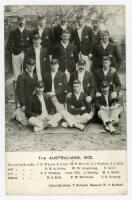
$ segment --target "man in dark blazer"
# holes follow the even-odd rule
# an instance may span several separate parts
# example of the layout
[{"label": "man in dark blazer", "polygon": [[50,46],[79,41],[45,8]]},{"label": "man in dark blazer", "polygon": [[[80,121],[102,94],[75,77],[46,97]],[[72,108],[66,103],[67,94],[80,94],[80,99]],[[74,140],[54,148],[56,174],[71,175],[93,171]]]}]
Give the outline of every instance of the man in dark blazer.
[{"label": "man in dark blazer", "polygon": [[78,65],[78,69],[77,71],[72,73],[70,78],[69,85],[69,92],[73,92],[73,84],[74,80],[79,80],[81,84],[82,93],[83,91],[87,97],[87,101],[90,103],[91,102],[93,97],[95,93],[95,84],[96,86],[94,79],[94,78],[91,72],[88,72],[86,69],[86,61],[82,59],[80,61],[79,59]]},{"label": "man in dark blazer", "polygon": [[111,65],[117,70],[119,70],[121,62],[121,56],[119,48],[119,46],[116,46],[118,45],[109,41],[109,32],[107,31],[103,31],[102,34],[102,38],[100,43],[96,45],[95,46],[93,50],[93,55],[92,66],[92,70],[94,73],[97,69],[101,68],[103,56],[105,56],[109,55],[111,58]]},{"label": "man in dark blazer", "polygon": [[24,69],[25,67],[25,61],[29,58],[33,58],[35,59],[35,63],[36,67],[35,66],[35,71],[37,75],[38,81],[42,81],[44,77],[44,74],[48,71],[50,70],[49,63],[49,57],[47,49],[41,45],[41,39],[39,35],[38,34],[34,34],[32,37],[33,44],[30,48],[26,50],[24,60]]},{"label": "man in dark blazer", "polygon": [[55,44],[57,44],[61,42],[61,37],[63,30],[69,30],[70,32],[71,29],[68,25],[66,17],[61,16],[63,17],[61,17],[60,15],[60,23],[56,26],[54,28]]},{"label": "man in dark blazer", "polygon": [[107,81],[109,84],[110,90],[113,94],[114,95],[118,96],[121,89],[121,84],[120,79],[117,73],[117,71],[113,71],[113,69],[111,69],[110,64],[111,66],[111,61],[109,56],[104,56],[102,62],[102,68],[97,70],[95,73],[95,77],[97,93],[96,94],[97,96],[101,94],[98,94],[101,92],[101,88],[100,83],[103,81]]},{"label": "man in dark blazer", "polygon": [[60,111],[60,109],[64,108],[64,102],[65,104],[67,90],[68,82],[65,73],[58,70],[59,66],[59,61],[56,59],[52,59],[50,63],[51,71],[50,73],[45,74],[44,80],[45,86],[45,92],[52,100],[55,105],[58,112]]},{"label": "man in dark blazer", "polygon": [[116,131],[114,127],[115,123],[117,125],[119,122],[119,115],[122,110],[122,108],[119,102],[119,100],[117,96],[116,98],[112,95],[111,94],[109,90],[109,83],[107,81],[103,81],[102,83],[101,81],[101,95],[95,98],[94,102],[95,110],[99,119],[101,119],[106,130],[110,132],[112,134],[116,133]]},{"label": "man in dark blazer", "polygon": [[14,30],[10,32],[9,37],[7,44],[7,49],[11,55],[12,57],[12,64],[14,76],[14,80],[17,80],[18,75],[23,71],[23,64],[24,54],[27,48],[29,48],[31,45],[31,32],[25,28],[25,26],[26,22],[24,17],[18,17],[17,22],[17,28]]},{"label": "man in dark blazer", "polygon": [[80,58],[84,59],[86,60],[87,68],[88,72],[90,69],[91,62],[90,60],[92,57],[92,49],[93,39],[94,39],[93,37],[92,28],[86,25],[85,24],[85,20],[83,15],[78,15],[77,18],[77,27],[74,29],[73,30],[71,36],[72,34],[71,41],[73,41],[74,45],[76,45],[77,48],[79,53]]},{"label": "man in dark blazer", "polygon": [[67,122],[63,122],[62,125],[64,127],[69,127],[67,126],[74,127],[75,127],[81,130],[84,130],[84,125],[86,124],[92,119],[93,115],[91,103],[92,102],[88,103],[86,99],[86,95],[81,91],[81,84],[79,80],[74,80],[73,83],[73,88],[74,90],[72,94],[68,99],[67,97],[67,110],[60,111],[63,117],[66,121]]},{"label": "man in dark blazer", "polygon": [[62,115],[60,113],[56,113],[56,110],[51,100],[51,99],[48,98],[46,94],[44,94],[44,86],[43,82],[38,82],[38,83],[35,88],[35,93],[31,95],[27,102],[25,111],[26,115],[27,116],[29,120],[29,124],[34,127],[34,132],[38,132],[49,127],[49,126],[56,127],[58,126],[58,122],[62,119]]},{"label": "man in dark blazer", "polygon": [[54,44],[55,40],[54,35],[54,30],[50,27],[46,26],[46,19],[42,16],[43,17],[38,17],[38,26],[34,31],[33,29],[33,34],[35,33],[39,34],[40,38],[41,36],[42,46],[45,47],[48,51],[49,55],[53,54],[52,53],[52,51]]},{"label": "man in dark blazer", "polygon": [[16,87],[16,93],[20,107],[17,108],[13,114],[12,117],[21,123],[21,124],[26,125],[28,124],[28,121],[25,115],[25,106],[29,98],[33,93],[35,89],[35,85],[37,84],[37,78],[36,74],[33,73],[35,66],[35,60],[31,58],[27,60],[26,61],[26,71],[25,71],[18,76]]},{"label": "man in dark blazer", "polygon": [[20,104],[20,107],[24,110],[25,110],[25,106],[28,99],[33,93],[35,88],[35,86],[37,83],[38,82],[36,74],[34,72],[35,64],[35,60],[31,58],[30,57],[27,61],[26,59],[26,71],[23,72],[23,73],[18,76],[16,88],[17,97]]},{"label": "man in dark blazer", "polygon": [[[53,58],[57,58],[59,61],[59,70],[63,72],[64,72],[69,75],[69,73],[71,73],[76,70],[76,63],[77,63],[79,58],[78,56],[78,52],[76,46],[71,43],[70,43],[69,39],[70,41],[70,35],[71,35],[69,30],[64,30],[63,33],[62,31],[61,42],[56,45],[53,50]],[[69,76],[66,77],[69,79]]]}]

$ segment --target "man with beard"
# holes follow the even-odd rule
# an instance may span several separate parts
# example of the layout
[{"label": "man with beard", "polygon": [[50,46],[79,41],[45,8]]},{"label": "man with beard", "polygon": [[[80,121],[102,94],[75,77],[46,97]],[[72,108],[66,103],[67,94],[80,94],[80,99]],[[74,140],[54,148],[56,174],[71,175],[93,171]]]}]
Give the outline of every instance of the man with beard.
[{"label": "man with beard", "polygon": [[10,32],[9,38],[7,44],[7,49],[11,55],[12,57],[12,66],[13,68],[14,80],[17,80],[18,76],[23,70],[23,64],[24,54],[27,48],[31,46],[31,32],[25,28],[25,26],[26,22],[24,17],[18,17],[17,22],[17,28],[14,30]]}]

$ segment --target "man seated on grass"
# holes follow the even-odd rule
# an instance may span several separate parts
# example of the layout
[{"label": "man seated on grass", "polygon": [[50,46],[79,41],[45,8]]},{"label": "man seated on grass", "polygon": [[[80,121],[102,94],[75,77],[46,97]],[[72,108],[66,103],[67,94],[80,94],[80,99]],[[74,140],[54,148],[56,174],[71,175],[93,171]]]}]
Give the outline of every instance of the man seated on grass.
[{"label": "man seated on grass", "polygon": [[29,124],[34,127],[34,132],[38,132],[49,127],[49,126],[56,127],[58,126],[58,122],[62,119],[62,115],[60,113],[56,113],[56,110],[50,98],[49,99],[45,93],[44,95],[44,86],[43,82],[38,82],[38,83],[35,88],[35,92],[29,99],[26,105],[26,107],[25,111],[26,115],[29,119]]},{"label": "man seated on grass", "polygon": [[88,103],[87,99],[87,95],[82,92],[81,89],[81,82],[78,80],[74,80],[73,83],[73,92],[69,98],[67,98],[67,110],[65,110],[61,111],[61,113],[66,122],[63,122],[62,125],[64,127],[75,127],[83,131],[84,129],[84,125],[85,125],[92,119],[93,115],[91,102]]},{"label": "man seated on grass", "polygon": [[119,121],[119,114],[121,113],[122,109],[122,107],[119,102],[119,98],[109,91],[110,87],[108,82],[107,81],[103,81],[102,83],[101,81],[101,95],[97,97],[96,95],[94,102],[95,110],[99,119],[101,119],[106,130],[110,132],[112,134],[116,134],[116,130],[114,126],[114,125],[118,125]]}]

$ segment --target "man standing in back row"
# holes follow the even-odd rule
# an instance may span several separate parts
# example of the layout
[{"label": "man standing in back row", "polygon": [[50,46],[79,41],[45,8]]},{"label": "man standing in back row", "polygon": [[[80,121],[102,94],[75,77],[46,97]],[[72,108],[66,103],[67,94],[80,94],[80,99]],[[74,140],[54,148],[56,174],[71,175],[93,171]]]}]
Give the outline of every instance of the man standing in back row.
[{"label": "man standing in back row", "polygon": [[14,80],[18,80],[17,79],[19,75],[23,70],[23,64],[24,54],[27,48],[29,48],[31,45],[31,32],[25,28],[25,26],[26,22],[24,17],[18,17],[17,22],[17,28],[14,30],[10,32],[9,38],[7,44],[7,49],[11,55],[12,57],[12,63],[14,78]]},{"label": "man standing in back row", "polygon": [[93,35],[93,33],[91,27],[90,27],[86,25],[85,24],[85,20],[83,15],[78,15],[77,18],[77,24],[76,28],[72,31],[72,35],[71,40],[73,41],[74,45],[76,45],[77,48],[79,53],[79,57],[80,59],[84,59],[86,62],[86,70],[88,70],[89,72],[91,65],[91,60],[90,60],[92,57],[92,50],[93,38],[94,40]]}]

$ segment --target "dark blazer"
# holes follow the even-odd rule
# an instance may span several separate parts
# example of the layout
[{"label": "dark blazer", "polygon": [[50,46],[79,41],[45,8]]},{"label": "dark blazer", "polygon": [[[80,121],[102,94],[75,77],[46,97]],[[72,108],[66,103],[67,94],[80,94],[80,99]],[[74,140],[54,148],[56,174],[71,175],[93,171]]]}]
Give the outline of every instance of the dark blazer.
[{"label": "dark blazer", "polygon": [[69,42],[69,45],[68,43],[66,50],[61,43],[59,43],[54,47],[53,54],[53,58],[57,58],[59,61],[59,70],[64,72],[67,69],[70,73],[76,70],[76,64],[78,61],[79,60],[77,48],[73,44]]},{"label": "dark blazer", "polygon": [[91,27],[89,27],[86,25],[85,25],[82,32],[81,41],[80,40],[78,35],[77,28],[75,29],[73,29],[72,34],[72,38],[71,40],[76,46],[78,50],[78,52],[80,52],[85,55],[89,55],[87,54],[92,53],[93,36],[93,35]]},{"label": "dark blazer", "polygon": [[[101,106],[106,106],[107,105],[104,95],[102,94],[101,96],[97,97],[95,97],[94,102],[95,112],[97,113],[100,109]],[[120,100],[118,98],[114,99],[111,99],[111,97],[110,92],[108,96],[109,106],[115,105],[115,103],[116,103]]]},{"label": "dark blazer", "polygon": [[21,107],[25,105],[29,97],[32,95],[35,88],[35,86],[38,80],[37,81],[37,77],[36,74],[33,74],[33,78],[31,78],[31,76],[27,73],[29,72],[24,71],[26,72],[24,72],[18,76],[16,88],[16,91],[17,97]]},{"label": "dark blazer", "polygon": [[121,89],[121,83],[118,75],[117,72],[112,73],[110,68],[106,76],[104,74],[103,69],[100,69],[96,71],[95,74],[95,78],[97,89],[97,91],[100,91],[101,90],[100,85],[101,82],[103,81],[107,81],[110,85],[110,89],[111,93],[113,91],[117,91],[115,92],[119,93]]},{"label": "dark blazer", "polygon": [[102,60],[103,56],[108,56],[108,54],[111,58],[111,66],[115,67],[118,71],[121,63],[121,55],[119,50],[119,46],[118,48],[117,44],[109,42],[108,46],[104,49],[101,41],[99,44],[95,45],[94,49],[93,50],[93,62],[92,67],[93,71],[95,71],[100,68],[102,67]]},{"label": "dark blazer", "polygon": [[19,29],[18,28],[10,32],[9,38],[7,44],[7,49],[9,52],[15,54],[13,55],[17,55],[20,54],[23,50],[25,53],[25,50],[31,46],[31,32],[28,30],[24,29],[22,33],[21,33]]},{"label": "dark blazer", "polygon": [[[54,30],[52,28],[46,27],[45,27],[43,31],[41,39],[42,39],[42,43],[43,47],[47,48],[49,54],[51,55],[52,53],[53,48],[55,39],[54,36]],[[39,33],[38,29],[37,27],[34,31],[33,29],[33,35],[35,33]]]},{"label": "dark blazer", "polygon": [[[55,76],[54,78],[54,82],[55,92],[57,98],[60,103],[64,103],[66,98],[67,89],[68,83],[66,76],[66,74],[64,72],[58,71]],[[51,92],[52,90],[52,78],[51,73],[47,73],[49,74],[46,74],[44,78],[45,88],[45,92]]]},{"label": "dark blazer", "polygon": [[[83,93],[81,93],[79,98],[78,101],[76,97],[73,93],[70,98],[67,98],[67,109],[71,114],[76,115],[78,114],[81,115],[85,113],[90,113],[91,111],[91,103],[87,103],[86,100],[86,95]],[[83,109],[82,111],[81,107],[85,107],[84,111]]]},{"label": "dark blazer", "polygon": [[[83,81],[83,87],[84,93],[88,96],[89,96],[93,97],[95,92],[95,86],[96,88],[94,77],[92,73],[87,71],[85,71]],[[73,72],[70,77],[69,83],[69,87],[67,88],[69,88],[69,92],[72,91],[73,93],[73,81],[78,79],[78,71],[74,72]]]},{"label": "dark blazer", "polygon": [[[34,95],[31,95],[27,102],[26,106],[25,113],[28,118],[32,117],[36,117],[42,114],[42,105],[37,95],[36,94],[32,94]],[[52,115],[56,113],[56,110],[51,100],[52,99],[49,99],[44,93],[44,99],[48,114],[51,114]]]},{"label": "dark blazer", "polygon": [[[40,64],[42,76],[42,78],[44,77],[44,73],[47,73],[45,72],[50,71],[49,62],[49,57],[47,49],[41,46],[40,55]],[[35,51],[33,46],[30,47],[30,48],[26,50],[24,60],[24,70],[26,69],[25,62],[28,58],[32,58],[36,59]],[[36,70],[35,71],[36,73]]]},{"label": "dark blazer", "polygon": [[[61,41],[61,37],[63,30],[60,25],[59,23],[58,25],[53,28],[54,30],[55,44],[62,42]],[[71,29],[68,25],[67,28],[70,32],[71,30]]]}]

